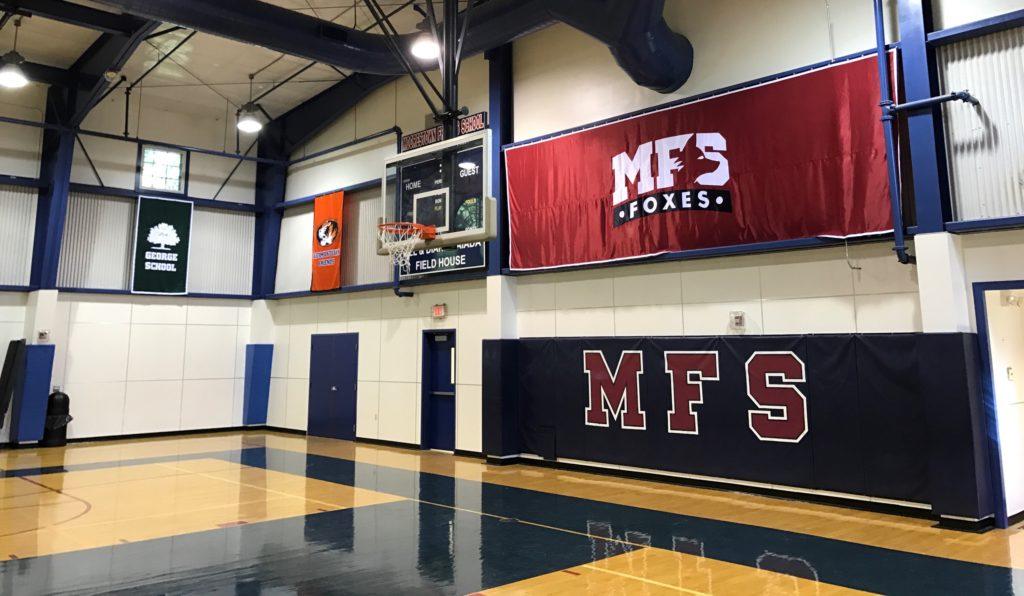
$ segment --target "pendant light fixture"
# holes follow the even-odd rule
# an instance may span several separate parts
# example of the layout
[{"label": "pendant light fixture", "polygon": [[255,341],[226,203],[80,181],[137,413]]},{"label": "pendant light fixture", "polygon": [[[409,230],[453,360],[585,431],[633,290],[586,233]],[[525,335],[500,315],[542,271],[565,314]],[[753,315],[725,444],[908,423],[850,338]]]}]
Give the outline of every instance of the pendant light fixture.
[{"label": "pendant light fixture", "polygon": [[0,69],[0,86],[9,89],[16,89],[24,87],[28,84],[29,80],[25,75],[21,67],[25,60],[17,51],[18,32],[21,25],[21,17],[14,21],[15,28],[13,49],[1,58],[2,66]]},{"label": "pendant light fixture", "polygon": [[263,128],[263,124],[258,116],[257,108],[253,102],[253,86],[254,74],[249,74],[249,100],[239,111],[236,125],[239,131],[250,134],[257,133]]}]

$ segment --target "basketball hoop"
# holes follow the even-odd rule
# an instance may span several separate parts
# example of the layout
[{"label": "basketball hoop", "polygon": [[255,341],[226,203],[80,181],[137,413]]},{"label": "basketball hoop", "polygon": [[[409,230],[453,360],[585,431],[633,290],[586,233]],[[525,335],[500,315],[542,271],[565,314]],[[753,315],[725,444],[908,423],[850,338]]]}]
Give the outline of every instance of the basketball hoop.
[{"label": "basketball hoop", "polygon": [[404,273],[409,274],[410,258],[420,240],[433,240],[436,236],[436,227],[407,222],[389,222],[379,224],[379,235],[382,246],[390,256],[393,264],[401,268]]}]

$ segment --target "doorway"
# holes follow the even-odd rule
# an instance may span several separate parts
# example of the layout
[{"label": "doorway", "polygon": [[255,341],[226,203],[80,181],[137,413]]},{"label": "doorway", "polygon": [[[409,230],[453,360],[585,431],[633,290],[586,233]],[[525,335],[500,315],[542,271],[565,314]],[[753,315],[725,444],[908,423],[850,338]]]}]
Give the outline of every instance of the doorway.
[{"label": "doorway", "polygon": [[422,439],[421,448],[455,452],[456,382],[456,339],[454,330],[424,331],[423,345],[422,398],[423,402]]},{"label": "doorway", "polygon": [[994,487],[997,493],[997,526],[1001,521],[1004,528],[1007,518],[1024,513],[1024,281],[1018,282],[994,282],[974,284],[975,309],[983,364],[989,377],[986,399],[989,415],[995,417],[989,421],[990,448],[997,457],[993,465]]},{"label": "doorway", "polygon": [[354,333],[311,335],[311,342],[308,420],[307,433],[311,436],[350,440],[354,440],[356,435],[356,415],[358,352],[358,334]]}]

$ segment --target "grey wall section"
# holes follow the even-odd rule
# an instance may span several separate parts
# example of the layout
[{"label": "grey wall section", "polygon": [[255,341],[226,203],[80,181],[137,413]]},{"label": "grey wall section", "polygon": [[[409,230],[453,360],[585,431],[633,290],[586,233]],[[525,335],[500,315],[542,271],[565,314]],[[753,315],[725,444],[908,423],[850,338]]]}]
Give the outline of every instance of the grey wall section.
[{"label": "grey wall section", "polygon": [[130,257],[136,205],[134,200],[83,193],[71,193],[69,203],[58,273],[58,287],[102,289],[128,289],[130,278]]},{"label": "grey wall section", "polygon": [[945,92],[967,89],[982,102],[979,107],[959,102],[945,106],[946,129],[951,188],[957,219],[961,221],[1024,215],[1024,190],[1021,183],[1021,173],[1024,169],[1024,130],[1020,125],[1020,114],[1024,112],[1024,69],[1024,29],[1017,28],[955,43],[941,48],[939,54],[941,83]]},{"label": "grey wall section", "polygon": [[10,186],[0,186],[0,285],[28,285],[30,281],[31,262],[34,238],[34,231],[38,194],[36,189]]},{"label": "grey wall section", "polygon": [[255,216],[249,213],[196,208],[193,213],[192,236],[189,263],[189,291],[193,293],[210,293],[247,295],[251,293],[254,248]]},{"label": "grey wall section", "polygon": [[377,255],[376,229],[383,212],[380,188],[375,188],[346,194],[344,204],[343,235],[343,286],[388,282],[392,279],[392,269],[388,258]]}]

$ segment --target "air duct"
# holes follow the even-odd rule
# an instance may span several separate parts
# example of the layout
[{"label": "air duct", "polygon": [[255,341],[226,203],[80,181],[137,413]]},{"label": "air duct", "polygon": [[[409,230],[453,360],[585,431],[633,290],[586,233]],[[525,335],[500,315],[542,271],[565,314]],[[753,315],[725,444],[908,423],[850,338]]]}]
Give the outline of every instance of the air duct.
[{"label": "air duct", "polygon": [[[491,0],[482,2],[471,11],[463,55],[470,55],[497,47],[538,29],[560,21],[606,44],[621,67],[637,84],[665,93],[675,91],[685,83],[692,70],[693,48],[687,39],[671,30],[663,16],[664,0]],[[131,15],[164,22],[318,61],[352,71],[382,75],[399,75],[405,72],[382,35],[360,31],[257,0],[189,0],[96,0]],[[419,34],[401,35],[399,45],[409,49]]]}]

